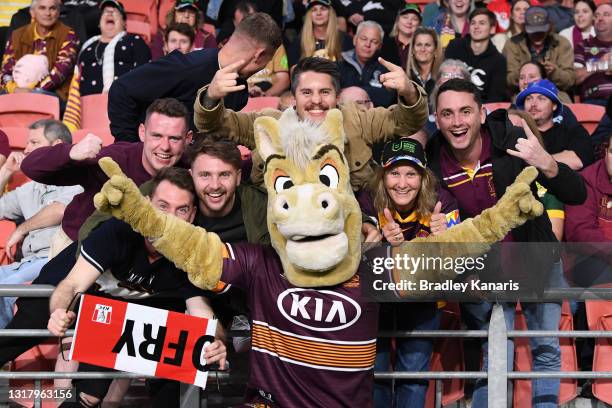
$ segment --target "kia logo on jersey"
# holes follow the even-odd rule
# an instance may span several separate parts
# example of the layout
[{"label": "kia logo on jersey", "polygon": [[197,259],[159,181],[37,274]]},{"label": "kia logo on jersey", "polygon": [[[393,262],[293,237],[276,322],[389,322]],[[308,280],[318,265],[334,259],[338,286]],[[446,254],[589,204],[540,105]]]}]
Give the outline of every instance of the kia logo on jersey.
[{"label": "kia logo on jersey", "polygon": [[307,328],[314,331],[335,331],[344,329],[354,324],[359,318],[361,314],[361,306],[354,300],[345,295],[329,290],[318,290],[303,288],[292,288],[284,291],[277,297],[277,306],[282,315],[288,320],[294,324]]}]

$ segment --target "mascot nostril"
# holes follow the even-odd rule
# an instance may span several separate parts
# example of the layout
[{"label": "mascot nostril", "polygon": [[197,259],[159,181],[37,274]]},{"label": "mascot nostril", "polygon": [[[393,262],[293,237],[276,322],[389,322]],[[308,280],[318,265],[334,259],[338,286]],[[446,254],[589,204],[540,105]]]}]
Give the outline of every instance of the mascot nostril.
[{"label": "mascot nostril", "polygon": [[289,208],[288,203],[285,201],[282,206],[283,209],[288,210]]},{"label": "mascot nostril", "polygon": [[325,209],[327,208],[329,204],[328,204],[327,200],[323,200],[321,203],[322,208]]}]

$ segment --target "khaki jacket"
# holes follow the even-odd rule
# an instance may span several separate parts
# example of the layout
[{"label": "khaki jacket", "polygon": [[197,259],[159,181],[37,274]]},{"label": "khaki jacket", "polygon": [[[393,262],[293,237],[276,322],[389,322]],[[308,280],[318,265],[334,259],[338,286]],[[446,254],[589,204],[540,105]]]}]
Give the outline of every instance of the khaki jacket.
[{"label": "khaki jacket", "polygon": [[[389,138],[394,135],[403,136],[408,136],[413,134],[423,126],[428,116],[427,99],[426,94],[423,88],[415,84],[419,94],[417,102],[411,106],[407,106],[400,102],[388,108],[374,108],[364,112],[359,109],[354,103],[338,107],[343,114],[346,137],[345,153],[349,162],[351,181],[353,188],[357,190],[367,185],[373,175],[373,170],[370,163],[372,157],[371,144]],[[236,112],[225,108],[222,99],[217,106],[210,110],[204,108],[202,104],[202,94],[208,87],[204,87],[199,90],[194,106],[194,122],[199,132],[209,132],[222,130],[227,131],[229,137],[235,142],[251,149],[255,148],[253,124],[256,118],[260,116],[269,116],[278,119],[282,112],[274,109],[265,109],[259,112]],[[263,183],[263,162],[258,154],[253,154],[253,168],[251,178],[256,185]]]},{"label": "khaki jacket", "polygon": [[[551,33],[551,43],[550,48],[544,57],[546,61],[554,63],[557,67],[547,78],[559,88],[559,90],[569,91],[575,83],[574,58],[574,52],[572,47],[568,40],[555,33]],[[526,41],[525,34],[519,34],[507,41],[503,50],[503,54],[507,61],[507,82],[508,86],[516,91],[518,88],[519,72],[521,65],[532,59]]]}]

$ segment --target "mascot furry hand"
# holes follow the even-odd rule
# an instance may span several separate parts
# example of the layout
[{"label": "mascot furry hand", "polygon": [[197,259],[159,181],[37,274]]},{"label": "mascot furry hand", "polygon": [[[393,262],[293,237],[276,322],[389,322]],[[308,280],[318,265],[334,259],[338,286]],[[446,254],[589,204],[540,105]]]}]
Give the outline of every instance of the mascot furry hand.
[{"label": "mascot furry hand", "polygon": [[[268,193],[268,224],[273,248],[246,244],[222,244],[217,235],[157,211],[110,159],[101,159],[100,164],[110,179],[95,198],[96,207],[129,223],[135,230],[152,239],[157,250],[187,273],[194,284],[204,289],[223,290],[228,283],[243,288],[246,292],[253,319],[251,369],[247,399],[250,404],[260,403],[283,407],[304,406],[337,407],[370,406],[372,391],[372,377],[378,321],[378,304],[366,301],[362,293],[360,274],[371,273],[361,264],[361,212],[349,184],[349,170],[344,151],[344,134],[341,112],[335,109],[329,111],[325,121],[319,126],[299,121],[294,110],[286,110],[278,121],[268,117],[258,118],[255,123],[256,145],[266,164],[264,178]],[[494,207],[438,236],[427,238],[433,242],[482,242],[482,250],[531,217],[542,214],[542,205],[532,196],[529,185],[538,173],[533,167],[525,170]],[[406,252],[410,246],[393,249]]]}]

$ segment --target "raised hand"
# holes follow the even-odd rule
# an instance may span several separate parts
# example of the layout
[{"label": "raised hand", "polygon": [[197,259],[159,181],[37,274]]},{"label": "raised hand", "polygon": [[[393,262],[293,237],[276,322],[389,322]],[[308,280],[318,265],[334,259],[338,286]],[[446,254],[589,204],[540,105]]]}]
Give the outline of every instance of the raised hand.
[{"label": "raised hand", "polygon": [[81,161],[87,159],[92,159],[96,157],[100,151],[102,147],[103,143],[101,139],[97,136],[91,133],[88,133],[83,140],[73,146],[70,151],[69,155],[70,159],[77,161]]},{"label": "raised hand", "polygon": [[405,98],[409,99],[416,94],[416,90],[402,67],[394,64],[380,57],[379,56],[378,62],[384,66],[389,72],[380,75],[379,80],[383,86],[384,86],[388,89],[397,91],[397,93]]},{"label": "raised hand", "polygon": [[383,235],[387,241],[393,245],[397,245],[404,242],[404,238],[403,233],[399,225],[394,220],[390,210],[386,207],[383,211],[384,216],[387,222],[382,229]]},{"label": "raised hand", "polygon": [[115,217],[124,221],[131,225],[133,229],[147,237],[158,238],[163,232],[165,224],[165,216],[158,211],[151,205],[150,201],[143,196],[134,182],[124,174],[118,164],[108,157],[105,157],[99,160],[99,164],[109,179],[103,186],[101,191],[94,196],[94,204],[98,210],[109,213]]},{"label": "raised hand", "polygon": [[23,160],[26,156],[21,152],[13,152],[9,154],[9,155],[4,165],[5,170],[9,173],[12,174],[18,171],[20,171],[20,167]]},{"label": "raised hand", "polygon": [[441,212],[442,206],[442,202],[438,201],[435,206],[430,219],[430,230],[433,235],[439,235],[447,229],[447,224],[446,215]]},{"label": "raised hand", "polygon": [[224,98],[227,94],[245,89],[245,85],[238,85],[237,80],[239,77],[238,71],[247,64],[244,60],[240,60],[218,70],[212,80],[207,91],[207,97],[213,100],[218,100]]},{"label": "raised hand", "polygon": [[515,146],[515,150],[509,149],[506,150],[508,154],[520,158],[528,164],[528,165],[533,166],[542,171],[546,177],[550,178],[556,176],[558,169],[556,161],[544,148],[533,132],[526,123],[524,119],[521,118],[522,127],[526,135],[526,138],[519,138]]}]

